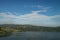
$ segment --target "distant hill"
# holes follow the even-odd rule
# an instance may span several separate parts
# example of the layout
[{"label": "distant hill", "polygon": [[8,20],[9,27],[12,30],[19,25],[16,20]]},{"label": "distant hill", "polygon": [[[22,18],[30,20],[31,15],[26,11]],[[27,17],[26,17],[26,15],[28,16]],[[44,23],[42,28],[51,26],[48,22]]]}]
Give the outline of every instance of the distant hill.
[{"label": "distant hill", "polygon": [[46,32],[44,31],[53,32],[60,32],[60,26],[56,27],[53,27],[41,26],[29,25],[23,25],[11,24],[2,24],[4,25],[0,25],[0,27],[4,27],[2,28],[8,27],[12,29],[16,29],[22,31],[41,31]]}]

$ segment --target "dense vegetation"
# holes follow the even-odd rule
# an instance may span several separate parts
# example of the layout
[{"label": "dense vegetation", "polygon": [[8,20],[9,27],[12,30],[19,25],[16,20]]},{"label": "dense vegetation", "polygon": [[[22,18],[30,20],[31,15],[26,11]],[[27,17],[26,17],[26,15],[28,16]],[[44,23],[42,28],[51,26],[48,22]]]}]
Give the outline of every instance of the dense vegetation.
[{"label": "dense vegetation", "polygon": [[8,31],[9,32],[10,31],[14,31],[12,32],[17,31],[21,32],[26,31],[34,31],[47,32],[60,32],[60,26],[58,27],[49,27],[39,26],[27,25],[19,25],[7,24],[9,25],[6,24],[4,25],[0,25],[1,28],[2,26],[2,29]]},{"label": "dense vegetation", "polygon": [[0,37],[9,36],[12,32],[11,31],[3,30],[1,26],[0,29]]}]

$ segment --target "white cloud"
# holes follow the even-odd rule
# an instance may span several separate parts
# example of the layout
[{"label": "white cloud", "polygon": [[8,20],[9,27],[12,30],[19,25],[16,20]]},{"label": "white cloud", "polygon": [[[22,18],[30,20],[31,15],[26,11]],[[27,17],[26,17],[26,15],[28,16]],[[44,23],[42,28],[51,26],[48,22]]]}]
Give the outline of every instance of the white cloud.
[{"label": "white cloud", "polygon": [[43,8],[43,6],[39,5],[34,5],[30,6],[32,7],[35,8],[33,7],[39,8]]},{"label": "white cloud", "polygon": [[54,7],[42,7],[42,9],[49,10],[47,9],[52,9]]},{"label": "white cloud", "polygon": [[[2,24],[7,23],[5,24],[9,23],[8,24],[14,23],[12,24],[29,24],[42,26],[60,26],[60,20],[59,23],[54,21],[57,17],[58,18],[60,18],[60,15],[49,16],[40,14],[37,13],[42,12],[46,12],[48,10],[39,10],[37,11],[33,11],[30,13],[22,15],[16,16],[18,15],[14,15],[11,13],[0,13],[0,17],[1,16],[4,18],[0,18],[1,20],[0,19],[0,24]],[[54,18],[55,18],[55,19],[54,20]],[[58,20],[59,19],[57,19],[57,20]]]},{"label": "white cloud", "polygon": [[27,6],[29,5],[25,5],[22,7],[32,8],[43,9],[50,9],[53,8],[48,6],[36,5],[31,5]]}]

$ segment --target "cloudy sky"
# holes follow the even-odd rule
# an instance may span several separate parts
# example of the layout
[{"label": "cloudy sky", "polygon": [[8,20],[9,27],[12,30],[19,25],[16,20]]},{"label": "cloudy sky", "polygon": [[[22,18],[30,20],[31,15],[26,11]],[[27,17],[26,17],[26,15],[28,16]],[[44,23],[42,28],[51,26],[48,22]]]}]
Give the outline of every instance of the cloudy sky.
[{"label": "cloudy sky", "polygon": [[60,26],[60,0],[0,0],[0,24],[28,24],[32,25],[45,26]]}]

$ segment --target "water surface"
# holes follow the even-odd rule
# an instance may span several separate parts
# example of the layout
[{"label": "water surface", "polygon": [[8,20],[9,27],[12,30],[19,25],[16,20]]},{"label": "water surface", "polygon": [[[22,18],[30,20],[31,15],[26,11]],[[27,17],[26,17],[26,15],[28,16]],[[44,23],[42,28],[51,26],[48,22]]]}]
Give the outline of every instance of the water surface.
[{"label": "water surface", "polygon": [[5,37],[0,38],[0,40],[60,40],[60,32],[16,32],[18,33],[13,33],[11,36]]}]

